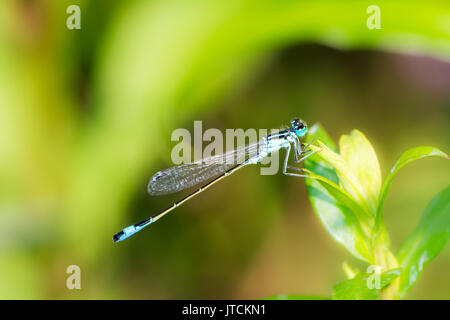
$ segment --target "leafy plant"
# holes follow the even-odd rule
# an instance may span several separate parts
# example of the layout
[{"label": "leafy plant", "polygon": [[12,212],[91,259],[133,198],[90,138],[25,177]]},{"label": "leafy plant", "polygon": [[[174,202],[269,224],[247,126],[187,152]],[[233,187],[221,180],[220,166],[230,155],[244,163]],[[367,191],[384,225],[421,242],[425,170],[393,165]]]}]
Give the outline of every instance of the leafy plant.
[{"label": "leafy plant", "polygon": [[[380,297],[384,299],[399,299],[414,285],[426,265],[439,254],[450,236],[450,187],[447,187],[436,196],[427,207],[417,228],[401,246],[396,255],[391,251],[388,234],[383,219],[383,205],[394,176],[402,167],[411,162],[426,157],[437,157],[448,159],[446,154],[434,147],[424,146],[413,148],[403,153],[393,167],[383,182],[377,156],[371,144],[360,131],[354,130],[348,135],[343,135],[339,142],[339,154],[333,142],[319,123],[311,128],[308,140],[317,139],[317,145],[310,146],[317,153],[305,160],[305,169],[311,177],[306,182],[309,197],[315,212],[331,236],[348,250],[354,257],[369,264],[368,272],[360,272],[351,268],[348,264],[344,263],[344,269],[350,279],[337,283],[333,288],[332,299],[376,299]],[[304,297],[296,295],[279,295],[271,298],[297,299]],[[375,279],[375,270],[378,270],[378,284],[370,285]]]}]

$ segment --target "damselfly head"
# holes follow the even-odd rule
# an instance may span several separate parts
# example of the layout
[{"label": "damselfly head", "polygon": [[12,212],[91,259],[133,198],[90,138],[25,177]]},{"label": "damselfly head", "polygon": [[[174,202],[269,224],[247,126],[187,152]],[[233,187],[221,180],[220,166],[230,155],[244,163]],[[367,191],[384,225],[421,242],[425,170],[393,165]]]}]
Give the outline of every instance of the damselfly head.
[{"label": "damselfly head", "polygon": [[307,128],[306,123],[299,119],[295,119],[291,121],[291,127],[294,132],[298,137],[302,137],[306,134]]}]

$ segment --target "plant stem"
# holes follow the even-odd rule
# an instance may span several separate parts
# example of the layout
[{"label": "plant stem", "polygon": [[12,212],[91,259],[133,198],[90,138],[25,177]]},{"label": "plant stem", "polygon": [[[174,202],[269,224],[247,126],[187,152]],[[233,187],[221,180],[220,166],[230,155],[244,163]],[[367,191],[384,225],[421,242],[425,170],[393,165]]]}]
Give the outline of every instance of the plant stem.
[{"label": "plant stem", "polygon": [[[389,248],[390,244],[389,236],[385,227],[383,223],[380,227],[379,232],[377,232],[373,239],[374,260],[376,265],[382,267],[382,270],[385,271],[391,269],[398,268],[398,263],[395,257],[392,253]],[[399,279],[395,279],[390,285],[381,291],[381,298],[384,300],[388,300],[399,299],[398,289],[399,283]]]}]

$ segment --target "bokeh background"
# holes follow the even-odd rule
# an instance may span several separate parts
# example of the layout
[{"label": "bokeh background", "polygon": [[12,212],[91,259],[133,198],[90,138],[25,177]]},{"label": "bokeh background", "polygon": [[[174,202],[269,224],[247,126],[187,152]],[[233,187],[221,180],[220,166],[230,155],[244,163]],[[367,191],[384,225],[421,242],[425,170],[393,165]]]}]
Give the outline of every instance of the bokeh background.
[{"label": "bokeh background", "polygon": [[[113,244],[111,237],[117,231],[168,206],[181,195],[153,197],[146,194],[147,181],[157,171],[170,166],[171,132],[180,127],[192,130],[194,120],[203,120],[203,128],[276,128],[298,115],[311,124],[320,121],[335,140],[355,127],[365,133],[376,149],[384,177],[402,151],[418,145],[433,145],[448,153],[450,149],[450,3],[446,1],[406,1],[194,0],[128,1],[6,0],[0,1],[0,298],[80,299],[253,298],[292,293],[329,296],[334,283],[345,278],[342,262],[358,263],[327,234],[310,206],[302,180],[281,175],[261,176],[257,167],[245,169],[176,210],[156,224],[125,242]],[[398,174],[385,204],[385,213],[394,251],[414,228],[425,206],[450,180],[448,162],[430,158],[410,165]],[[450,299],[450,249],[448,245],[427,269],[406,298],[425,299]],[[81,266],[82,290],[66,289],[66,267],[73,264]],[[81,30],[66,29],[67,7],[73,3],[81,6]],[[373,3],[381,8],[381,30],[368,30],[366,8]]]}]

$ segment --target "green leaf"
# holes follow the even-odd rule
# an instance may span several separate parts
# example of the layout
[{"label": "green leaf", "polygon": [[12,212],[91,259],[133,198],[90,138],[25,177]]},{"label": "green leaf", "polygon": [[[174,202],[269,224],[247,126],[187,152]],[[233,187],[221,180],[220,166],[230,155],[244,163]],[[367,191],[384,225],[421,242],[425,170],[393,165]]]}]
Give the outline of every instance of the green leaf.
[{"label": "green leaf", "polygon": [[375,216],[381,187],[381,174],[379,164],[374,150],[370,143],[362,133],[358,130],[354,130],[348,135],[343,135],[340,140],[340,145],[341,153],[339,154],[330,149],[319,141],[320,148],[312,147],[315,150],[320,151],[319,155],[334,167],[339,177],[340,183],[345,191],[349,193],[370,215]]},{"label": "green leaf", "polygon": [[354,218],[356,218],[355,223],[361,223],[365,233],[368,235],[370,234],[372,225],[372,220],[370,216],[364,210],[346,191],[333,182],[308,170],[309,169],[303,169],[307,172],[309,172],[309,176],[314,179],[318,180],[321,184],[336,200],[339,204],[351,210],[353,214]]},{"label": "green leaf", "polygon": [[376,275],[373,273],[361,273],[357,275],[352,279],[339,282],[333,287],[332,300],[374,300],[378,298],[381,290],[391,283],[396,278],[400,275],[400,269],[394,269],[380,274],[380,284],[379,289],[375,288],[375,279]]},{"label": "green leaf", "polygon": [[427,157],[439,157],[448,159],[448,155],[443,152],[435,147],[427,146],[420,146],[408,150],[403,153],[397,161],[390,171],[383,184],[380,195],[380,198],[377,211],[377,220],[381,220],[381,213],[382,207],[386,197],[388,191],[392,182],[393,178],[399,170],[407,164],[416,160],[421,159]]},{"label": "green leaf", "polygon": [[[305,160],[304,167],[313,173],[313,178],[306,179],[306,185],[310,200],[315,211],[319,218],[333,238],[349,250],[351,254],[360,259],[368,262],[372,260],[369,245],[369,240],[358,222],[355,212],[363,211],[361,209],[355,210],[360,207],[348,194],[337,186],[339,179],[333,167],[318,154],[315,154]],[[321,144],[331,151],[336,148],[332,141],[319,123],[310,128],[307,140],[311,140],[315,138],[327,144]]]},{"label": "green leaf", "polygon": [[415,230],[402,245],[397,254],[398,259],[403,271],[401,275],[399,289],[401,295],[404,295],[418,279],[425,266],[434,258],[439,254],[447,242],[450,236],[450,187],[447,187],[437,195],[431,202],[425,210],[419,224]]},{"label": "green leaf", "polygon": [[381,186],[381,172],[378,160],[375,152],[372,146],[366,137],[358,130],[352,130],[351,134],[341,136],[339,144],[340,146],[340,154],[353,174],[356,179],[351,181],[367,204],[374,216],[376,213]]},{"label": "green leaf", "polygon": [[329,297],[325,297],[312,295],[308,295],[290,294],[281,294],[277,295],[271,296],[264,298],[264,300],[330,300],[330,298]]}]

